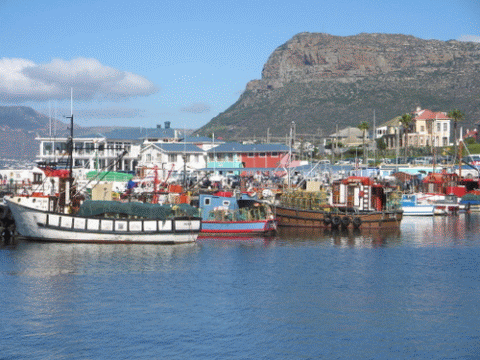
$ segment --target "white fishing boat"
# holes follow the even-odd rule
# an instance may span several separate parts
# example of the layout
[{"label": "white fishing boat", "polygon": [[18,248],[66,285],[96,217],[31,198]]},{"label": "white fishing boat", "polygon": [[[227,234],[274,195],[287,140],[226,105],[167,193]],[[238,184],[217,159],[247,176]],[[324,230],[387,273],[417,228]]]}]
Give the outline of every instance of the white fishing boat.
[{"label": "white fishing boat", "polygon": [[174,205],[170,206],[138,203],[123,203],[116,201],[87,201],[82,204],[77,214],[62,213],[30,207],[26,199],[22,204],[22,197],[5,199],[15,221],[16,230],[21,237],[31,240],[55,242],[115,243],[136,243],[173,244],[194,242],[201,229],[201,218],[192,213],[199,210],[192,207]]},{"label": "white fishing boat", "polygon": [[73,169],[73,115],[72,113],[70,127],[71,131],[67,147],[69,153],[68,162],[68,169],[57,171],[46,171],[47,176],[58,178],[58,187],[51,195],[39,192],[6,198],[5,200],[13,216],[17,233],[28,240],[60,242],[114,243],[144,243],[167,244],[187,243],[195,241],[201,229],[201,219],[198,208],[185,204],[173,205],[160,205],[156,203],[128,202],[97,200],[90,200],[84,201],[84,196],[78,191],[78,183],[74,184]]},{"label": "white fishing boat", "polygon": [[400,204],[403,211],[403,216],[431,216],[435,215],[435,208],[434,204],[428,203],[422,201],[418,194],[403,194]]}]

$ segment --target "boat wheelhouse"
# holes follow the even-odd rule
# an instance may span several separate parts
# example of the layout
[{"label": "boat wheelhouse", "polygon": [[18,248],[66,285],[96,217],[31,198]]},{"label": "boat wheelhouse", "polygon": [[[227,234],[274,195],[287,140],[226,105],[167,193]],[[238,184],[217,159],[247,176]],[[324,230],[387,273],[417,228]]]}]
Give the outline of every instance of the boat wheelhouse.
[{"label": "boat wheelhouse", "polygon": [[268,204],[259,202],[256,195],[252,196],[246,193],[220,192],[212,194],[199,194],[199,204],[202,214],[202,226],[201,235],[224,236],[236,236],[267,235],[275,233],[276,229],[276,221],[271,208]]}]

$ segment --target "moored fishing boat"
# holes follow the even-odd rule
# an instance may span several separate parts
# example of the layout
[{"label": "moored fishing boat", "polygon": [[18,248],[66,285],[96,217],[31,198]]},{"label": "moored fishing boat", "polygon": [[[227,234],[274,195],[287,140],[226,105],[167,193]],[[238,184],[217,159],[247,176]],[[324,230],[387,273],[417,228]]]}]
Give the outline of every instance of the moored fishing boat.
[{"label": "moored fishing boat", "polygon": [[475,212],[479,212],[480,210],[480,191],[478,190],[472,190],[461,197],[461,199],[459,203],[470,211]]},{"label": "moored fishing boat", "polygon": [[217,192],[213,194],[199,194],[199,205],[202,212],[202,225],[201,236],[247,236],[258,235],[263,236],[275,233],[277,226],[271,207],[268,204],[259,202],[256,196],[251,196],[246,193]]},{"label": "moored fishing boat", "polygon": [[[185,205],[165,205],[135,203],[123,203],[116,201],[85,201],[75,214],[64,212],[59,212],[30,207],[24,197],[13,197],[6,200],[15,222],[16,230],[22,237],[30,240],[60,242],[117,243],[144,243],[167,244],[185,243],[195,241],[201,228],[201,221],[196,208]],[[46,202],[46,209],[51,208]],[[52,199],[43,199],[47,202]]]},{"label": "moored fishing boat", "polygon": [[[198,213],[198,209],[185,204],[165,205],[159,205],[155,193],[153,203],[129,202],[98,200],[90,200],[84,201],[85,195],[79,191],[73,175],[73,113],[70,117],[70,135],[67,147],[69,155],[68,160],[68,169],[63,170],[59,173],[46,174],[48,178],[58,178],[58,185],[50,194],[40,193],[35,193],[11,197],[5,199],[14,219],[16,230],[20,236],[30,240],[60,242],[119,243],[144,243],[167,244],[185,243],[195,241],[201,228],[201,219]],[[117,159],[117,163],[126,154],[125,150]]]},{"label": "moored fishing boat", "polygon": [[313,192],[294,192],[285,194],[275,208],[279,226],[331,228],[378,228],[399,227],[404,213],[399,206],[400,195],[395,189],[376,182],[372,179],[367,177],[352,177],[333,182],[330,195],[324,190]]},{"label": "moored fishing boat", "polygon": [[435,207],[432,203],[422,202],[420,198],[419,199],[419,194],[402,194],[401,205],[403,212],[403,216],[431,216],[435,215]]}]

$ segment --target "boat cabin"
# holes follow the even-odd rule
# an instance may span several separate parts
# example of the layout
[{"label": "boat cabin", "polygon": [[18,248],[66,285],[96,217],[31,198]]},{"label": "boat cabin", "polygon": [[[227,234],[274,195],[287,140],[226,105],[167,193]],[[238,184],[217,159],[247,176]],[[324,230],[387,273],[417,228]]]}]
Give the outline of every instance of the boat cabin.
[{"label": "boat cabin", "polygon": [[332,198],[330,203],[335,207],[361,211],[380,211],[392,208],[398,207],[398,204],[392,202],[391,195],[395,188],[388,187],[383,184],[376,183],[374,179],[368,177],[352,176],[345,179],[332,182]]}]

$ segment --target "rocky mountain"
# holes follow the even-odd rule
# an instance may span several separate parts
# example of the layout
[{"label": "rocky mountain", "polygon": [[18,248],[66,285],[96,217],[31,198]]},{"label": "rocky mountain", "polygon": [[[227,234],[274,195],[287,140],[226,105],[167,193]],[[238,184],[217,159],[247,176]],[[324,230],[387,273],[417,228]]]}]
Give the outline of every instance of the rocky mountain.
[{"label": "rocky mountain", "polygon": [[268,130],[270,135],[285,136],[289,131],[292,121],[296,124],[297,133],[325,135],[335,131],[336,127],[356,126],[365,120],[373,127],[374,110],[377,125],[399,115],[412,111],[418,106],[435,111],[448,111],[457,108],[466,114],[464,125],[470,126],[480,120],[480,43],[450,41],[426,40],[404,35],[380,34],[365,34],[343,37],[320,33],[300,33],[276,49],[270,56],[263,68],[261,80],[250,81],[236,103],[196,132],[203,135],[213,133],[228,139],[235,139],[265,136]]}]

